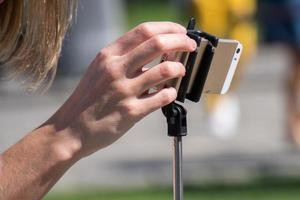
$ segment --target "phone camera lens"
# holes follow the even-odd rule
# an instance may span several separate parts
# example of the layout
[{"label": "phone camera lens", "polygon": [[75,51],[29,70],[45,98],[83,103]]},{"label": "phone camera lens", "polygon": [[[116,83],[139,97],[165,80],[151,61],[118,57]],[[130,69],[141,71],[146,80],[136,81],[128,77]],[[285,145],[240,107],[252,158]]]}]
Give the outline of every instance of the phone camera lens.
[{"label": "phone camera lens", "polygon": [[239,47],[236,52],[236,53],[240,53],[241,49]]}]

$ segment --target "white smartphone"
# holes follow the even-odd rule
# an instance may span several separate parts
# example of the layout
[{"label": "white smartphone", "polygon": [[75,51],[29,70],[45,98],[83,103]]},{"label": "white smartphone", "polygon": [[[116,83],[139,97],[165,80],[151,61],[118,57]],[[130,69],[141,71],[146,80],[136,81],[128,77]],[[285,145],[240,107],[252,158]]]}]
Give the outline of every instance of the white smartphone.
[{"label": "white smartphone", "polygon": [[[205,84],[203,88],[203,93],[219,94],[225,94],[229,88],[238,63],[242,52],[243,48],[242,44],[237,40],[223,39],[219,39],[218,45],[215,51],[213,58]],[[196,77],[197,71],[205,49],[208,43],[208,41],[202,38],[201,43],[199,48],[198,46],[198,53],[192,73],[189,84],[187,92],[188,93],[193,85]],[[185,65],[187,61],[188,53],[183,52],[178,52],[175,57],[175,61],[181,62]],[[178,90],[182,79],[174,79],[167,82],[166,85],[174,87]]]},{"label": "white smartphone", "polygon": [[243,48],[242,44],[236,40],[220,39],[214,55],[208,75],[203,90],[204,93],[224,94],[228,91],[239,61]]}]

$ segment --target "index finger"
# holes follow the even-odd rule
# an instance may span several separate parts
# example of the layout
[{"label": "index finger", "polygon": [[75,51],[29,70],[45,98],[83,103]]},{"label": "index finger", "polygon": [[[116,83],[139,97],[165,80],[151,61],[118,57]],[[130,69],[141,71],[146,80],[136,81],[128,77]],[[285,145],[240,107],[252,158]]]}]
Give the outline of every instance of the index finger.
[{"label": "index finger", "polygon": [[186,34],[187,31],[186,28],[179,24],[171,22],[146,22],[139,25],[118,39],[113,43],[107,47],[107,50],[114,55],[122,55],[133,49],[145,41],[156,35],[161,34],[181,33]]}]

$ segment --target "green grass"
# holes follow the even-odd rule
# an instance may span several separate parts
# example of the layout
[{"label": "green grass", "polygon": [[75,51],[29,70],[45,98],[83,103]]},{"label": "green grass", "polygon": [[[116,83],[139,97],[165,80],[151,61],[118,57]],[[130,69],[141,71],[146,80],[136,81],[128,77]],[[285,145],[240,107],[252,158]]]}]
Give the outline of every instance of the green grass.
[{"label": "green grass", "polygon": [[[262,180],[248,184],[236,185],[215,185],[205,186],[201,185],[195,186],[187,186],[185,189],[185,200],[261,200],[300,200],[300,180],[294,180],[272,179],[270,180]],[[172,193],[171,188],[147,188],[149,189],[111,190],[95,190],[97,189],[77,191],[66,193],[60,193],[49,195],[45,200],[118,200],[151,200],[155,199],[164,200],[172,200]]]}]

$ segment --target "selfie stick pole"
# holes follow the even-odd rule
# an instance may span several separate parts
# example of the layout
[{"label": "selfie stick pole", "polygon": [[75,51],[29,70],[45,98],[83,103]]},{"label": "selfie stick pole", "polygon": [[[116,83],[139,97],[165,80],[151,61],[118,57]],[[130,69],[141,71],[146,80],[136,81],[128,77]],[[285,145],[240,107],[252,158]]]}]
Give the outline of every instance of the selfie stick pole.
[{"label": "selfie stick pole", "polygon": [[173,137],[173,199],[176,200],[183,200],[183,191],[182,168],[182,137],[186,136],[187,134],[187,130],[186,115],[187,113],[185,108],[179,104],[178,104],[174,102],[162,108],[165,117],[166,115],[168,126],[168,135],[172,137]]},{"label": "selfie stick pole", "polygon": [[173,192],[174,200],[182,200],[183,198],[183,189],[182,170],[182,137],[178,136],[180,137],[174,137],[174,141],[173,160],[173,188],[174,188]]}]

